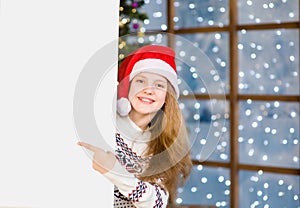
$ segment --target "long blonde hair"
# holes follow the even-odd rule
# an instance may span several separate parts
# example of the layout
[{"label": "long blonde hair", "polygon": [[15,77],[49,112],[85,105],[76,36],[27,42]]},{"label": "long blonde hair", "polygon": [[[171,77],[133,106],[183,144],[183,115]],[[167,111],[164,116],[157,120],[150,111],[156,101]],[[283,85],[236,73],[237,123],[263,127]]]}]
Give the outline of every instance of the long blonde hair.
[{"label": "long blonde hair", "polygon": [[175,200],[177,193],[177,189],[178,185],[183,185],[190,173],[192,166],[192,162],[190,156],[190,146],[186,128],[173,87],[172,87],[168,81],[167,93],[164,106],[162,108],[156,115],[151,122],[150,127],[152,138],[145,153],[146,155],[151,157],[149,167],[139,176],[142,180],[154,183],[160,180],[169,193],[169,204],[175,204]]}]

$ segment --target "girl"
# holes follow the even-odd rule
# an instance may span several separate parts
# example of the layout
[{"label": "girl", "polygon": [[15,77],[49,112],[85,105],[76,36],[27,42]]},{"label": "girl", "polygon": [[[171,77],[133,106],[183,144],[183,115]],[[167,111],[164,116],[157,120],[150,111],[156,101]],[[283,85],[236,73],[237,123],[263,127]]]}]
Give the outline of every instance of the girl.
[{"label": "girl", "polygon": [[93,168],[102,174],[115,185],[114,198],[114,208],[120,208],[134,207],[139,208],[164,208],[175,203],[177,187],[179,182],[184,183],[185,179],[189,176],[192,165],[190,157],[188,139],[183,119],[177,101],[179,94],[175,61],[175,53],[171,48],[155,45],[149,45],[140,48],[125,58],[121,64],[118,73],[118,86],[117,117],[116,142],[115,153],[107,152],[99,148],[83,142],[78,142],[79,145],[88,149],[94,152],[93,164]]}]

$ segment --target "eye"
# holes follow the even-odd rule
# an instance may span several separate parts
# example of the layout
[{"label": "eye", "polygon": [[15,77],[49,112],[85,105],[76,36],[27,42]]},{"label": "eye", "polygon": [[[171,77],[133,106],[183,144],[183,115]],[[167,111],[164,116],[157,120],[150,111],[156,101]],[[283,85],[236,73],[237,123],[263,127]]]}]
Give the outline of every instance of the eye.
[{"label": "eye", "polygon": [[142,79],[136,79],[136,82],[139,83],[144,83],[144,80]]},{"label": "eye", "polygon": [[166,87],[164,84],[158,83],[157,82],[156,87],[161,89],[165,89]]}]

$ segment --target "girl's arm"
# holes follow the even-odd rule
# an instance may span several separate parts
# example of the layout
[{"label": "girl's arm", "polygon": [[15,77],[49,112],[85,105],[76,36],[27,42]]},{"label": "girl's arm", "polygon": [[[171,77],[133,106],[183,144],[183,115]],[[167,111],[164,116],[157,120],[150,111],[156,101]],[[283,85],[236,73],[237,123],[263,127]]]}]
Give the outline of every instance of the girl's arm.
[{"label": "girl's arm", "polygon": [[117,186],[120,192],[132,202],[138,208],[166,208],[168,200],[169,193],[167,191],[157,184],[151,184],[147,182],[142,181],[136,178],[134,174],[128,172],[124,166],[122,166],[113,153],[105,151],[102,149],[86,143],[82,142],[78,142],[78,146],[79,145],[94,152],[93,161],[93,169],[94,169],[102,174],[115,185]]},{"label": "girl's arm", "polygon": [[134,205],[138,208],[163,208],[167,207],[168,197],[169,195],[167,191],[158,184],[151,184],[147,182],[142,181],[136,178],[134,174],[128,172],[125,167],[121,165],[117,160],[112,170],[103,174],[103,175],[115,185],[116,185],[121,193],[131,201],[132,201]]}]

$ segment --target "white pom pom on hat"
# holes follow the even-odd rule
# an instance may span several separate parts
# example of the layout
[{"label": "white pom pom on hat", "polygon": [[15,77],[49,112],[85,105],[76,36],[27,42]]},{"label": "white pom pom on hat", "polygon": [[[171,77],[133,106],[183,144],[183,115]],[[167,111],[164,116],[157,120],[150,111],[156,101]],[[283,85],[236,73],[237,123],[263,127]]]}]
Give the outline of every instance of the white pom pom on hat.
[{"label": "white pom pom on hat", "polygon": [[158,74],[164,76],[170,83],[173,87],[176,93],[177,99],[179,96],[179,92],[177,80],[177,76],[175,60],[175,52],[170,48],[165,46],[153,45],[148,45],[140,48],[130,54],[124,59],[120,65],[118,72],[118,92],[117,109],[118,113],[122,116],[126,116],[131,110],[131,105],[128,99],[128,94],[130,82],[138,73],[145,72],[149,72]]},{"label": "white pom pom on hat", "polygon": [[124,116],[128,115],[128,114],[131,110],[131,105],[129,100],[127,99],[129,98],[125,98],[123,97],[117,100],[117,109],[118,113],[122,116]]}]

